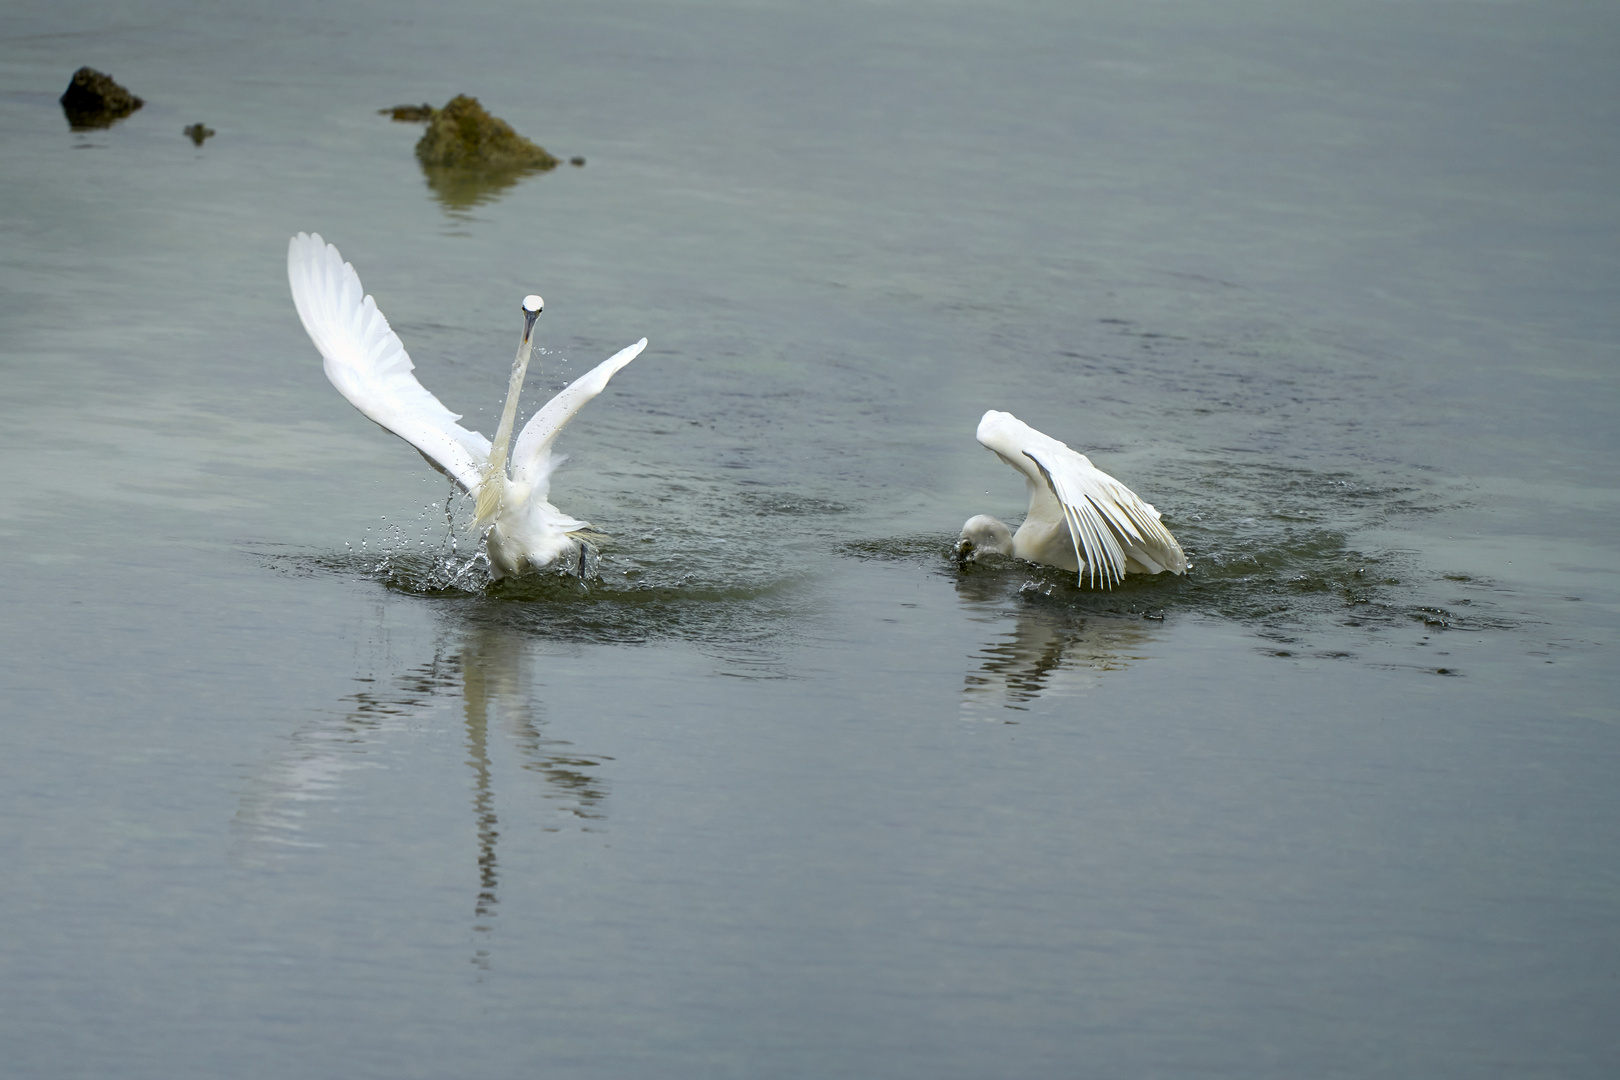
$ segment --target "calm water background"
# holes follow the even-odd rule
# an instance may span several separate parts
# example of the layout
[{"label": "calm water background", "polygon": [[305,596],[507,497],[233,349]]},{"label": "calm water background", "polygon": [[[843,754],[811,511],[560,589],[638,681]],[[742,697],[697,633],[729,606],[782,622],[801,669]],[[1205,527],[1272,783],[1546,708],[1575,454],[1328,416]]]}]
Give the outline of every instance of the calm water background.
[{"label": "calm water background", "polygon": [[[1620,12],[1605,3],[958,3],[226,4],[9,2],[0,18],[0,443],[13,491],[0,507],[0,1050],[8,1077],[502,1077],[1611,1076],[1620,1065],[1620,730],[1616,724],[1617,347],[1620,325]],[[652,345],[567,432],[554,499],[612,534],[599,583],[435,590],[434,561],[448,551],[443,482],[330,389],[286,293],[285,241],[300,228],[338,243],[447,405],[491,430],[527,291],[545,294],[538,395],[643,334]],[[1090,595],[1061,574],[1011,565],[958,574],[943,551],[970,513],[1020,514],[1021,485],[971,434],[985,407],[1004,408],[1082,449],[1155,503],[1194,556],[1193,574]],[[410,153],[419,130],[375,110],[469,92],[553,152],[589,161],[471,197],[432,188]],[[109,71],[148,103],[111,130],[71,133],[54,100],[81,63]],[[199,150],[180,131],[200,120],[219,132]]]}]

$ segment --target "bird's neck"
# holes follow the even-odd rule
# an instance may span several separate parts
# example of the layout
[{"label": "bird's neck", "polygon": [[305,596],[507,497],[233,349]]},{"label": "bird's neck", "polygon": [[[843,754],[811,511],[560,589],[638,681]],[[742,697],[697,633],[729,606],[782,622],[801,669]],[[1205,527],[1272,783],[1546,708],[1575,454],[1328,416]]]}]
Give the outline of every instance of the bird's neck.
[{"label": "bird's neck", "polygon": [[499,425],[492,441],[489,460],[485,468],[476,503],[475,524],[482,525],[493,519],[500,509],[508,482],[506,469],[518,405],[531,351],[530,340],[533,322],[532,317],[526,326],[514,363],[509,382],[508,392]]}]

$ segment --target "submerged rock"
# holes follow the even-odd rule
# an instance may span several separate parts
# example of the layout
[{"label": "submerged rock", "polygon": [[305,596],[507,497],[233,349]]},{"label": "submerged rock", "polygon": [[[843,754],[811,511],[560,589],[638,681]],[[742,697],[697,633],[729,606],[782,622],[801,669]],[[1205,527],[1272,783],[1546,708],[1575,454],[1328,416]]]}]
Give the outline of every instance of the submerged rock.
[{"label": "submerged rock", "polygon": [[427,130],[415,148],[417,157],[423,166],[483,171],[519,172],[542,171],[555,168],[559,160],[528,139],[516,133],[509,124],[487,112],[474,97],[459,94],[442,109],[433,112]]},{"label": "submerged rock", "polygon": [[586,159],[582,156],[575,156],[570,159],[570,164],[576,167],[583,167],[586,163]]},{"label": "submerged rock", "polygon": [[215,130],[199,122],[183,128],[183,133],[191,139],[196,146],[202,146],[206,139],[216,134]]},{"label": "submerged rock", "polygon": [[431,120],[435,111],[431,105],[426,103],[419,105],[399,105],[378,110],[381,115],[390,115],[393,120],[403,122],[425,122]]},{"label": "submerged rock", "polygon": [[68,87],[59,100],[72,130],[104,128],[142,107],[144,103],[141,98],[132,94],[108,75],[86,66],[75,71]]}]

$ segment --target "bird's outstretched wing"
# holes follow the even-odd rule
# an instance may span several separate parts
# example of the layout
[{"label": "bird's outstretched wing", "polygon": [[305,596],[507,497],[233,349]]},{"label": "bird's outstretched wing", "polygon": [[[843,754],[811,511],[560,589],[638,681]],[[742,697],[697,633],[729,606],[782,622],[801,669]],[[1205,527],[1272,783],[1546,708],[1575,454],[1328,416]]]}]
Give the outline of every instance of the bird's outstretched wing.
[{"label": "bird's outstretched wing", "polygon": [[614,355],[571,383],[546,403],[526,424],[517,438],[512,455],[513,480],[530,485],[539,498],[546,498],[552,464],[551,447],[559,432],[578,411],[605,388],[612,376],[634,359],[648,344],[644,338]]},{"label": "bird's outstretched wing", "polygon": [[345,398],[371,420],[408,442],[464,489],[475,496],[490,447],[487,437],[458,425],[459,415],[451,412],[415,378],[411,358],[370,295],[366,295],[356,272],[321,235],[300,233],[289,242],[288,277],[297,311],[305,328],[323,356],[326,376]]},{"label": "bird's outstretched wing", "polygon": [[[1041,478],[1031,499],[1031,515],[1048,510],[1050,498],[1054,498],[1071,535],[1077,557],[1094,585],[1109,587],[1123,579],[1129,558],[1150,574],[1166,570],[1178,574],[1186,571],[1186,557],[1176,540],[1161,523],[1159,513],[1124,485],[1096,467],[1082,454],[1017,420],[1010,413],[987,412],[978,429],[979,440],[1031,479]],[[1013,455],[1032,462],[1038,472],[1033,473]]]}]

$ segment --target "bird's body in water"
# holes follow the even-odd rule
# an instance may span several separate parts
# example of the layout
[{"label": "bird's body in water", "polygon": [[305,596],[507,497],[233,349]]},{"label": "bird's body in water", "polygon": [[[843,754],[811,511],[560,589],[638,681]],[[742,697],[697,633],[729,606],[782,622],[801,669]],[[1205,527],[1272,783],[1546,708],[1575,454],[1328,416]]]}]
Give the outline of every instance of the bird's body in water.
[{"label": "bird's body in water", "polygon": [[1027,516],[1015,534],[1007,525],[984,514],[966,521],[956,548],[959,561],[974,561],[986,553],[996,553],[1078,572],[1081,581],[1110,588],[1128,573],[1184,573],[1188,564],[1180,545],[1161,523],[1159,513],[1122,484],[1097,468],[1082,454],[1032,428],[1007,412],[986,411],[977,429],[977,439],[1025,477],[1030,499]]},{"label": "bird's body in water", "polygon": [[646,338],[616,354],[559,392],[529,420],[513,442],[512,431],[530,352],[532,328],[544,305],[539,295],[524,298],[525,325],[500,423],[493,441],[469,429],[415,378],[410,357],[352,268],[319,234],[299,234],[289,242],[288,277],[300,319],[321,353],[328,379],[361,413],[414,446],[430,464],[476,500],[475,528],[483,529],[490,573],[494,579],[550,568],[572,568],[583,576],[587,570],[592,526],[559,510],[548,501],[554,442],[562,427],[647,345]]}]

